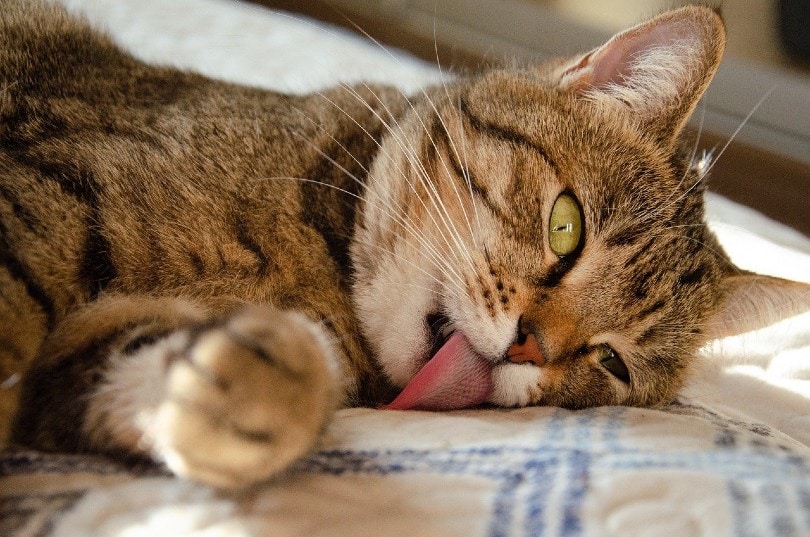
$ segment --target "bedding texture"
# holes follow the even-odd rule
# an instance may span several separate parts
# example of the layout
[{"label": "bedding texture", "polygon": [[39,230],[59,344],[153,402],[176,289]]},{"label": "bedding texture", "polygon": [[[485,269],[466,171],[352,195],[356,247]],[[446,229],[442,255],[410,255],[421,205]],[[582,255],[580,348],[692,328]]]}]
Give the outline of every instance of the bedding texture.
[{"label": "bedding texture", "polygon": [[[340,410],[317,450],[296,465],[294,478],[284,477],[236,496],[173,478],[152,465],[117,463],[102,457],[40,453],[17,448],[0,454],[0,536],[251,536],[255,535],[294,536],[553,536],[614,535],[715,536],[810,535],[810,313],[768,328],[714,343],[701,351],[698,370],[676,402],[658,410],[612,407],[570,411],[555,408],[491,409],[440,413],[366,409]],[[309,91],[341,81],[371,80],[396,84],[408,92],[448,75],[401,52],[385,50],[355,35],[289,14],[277,13],[226,0],[63,0],[66,5],[107,30],[126,48],[149,62],[179,66],[237,82],[293,92]],[[726,199],[710,195],[707,207],[711,223],[736,263],[752,270],[810,282],[810,239]]]}]

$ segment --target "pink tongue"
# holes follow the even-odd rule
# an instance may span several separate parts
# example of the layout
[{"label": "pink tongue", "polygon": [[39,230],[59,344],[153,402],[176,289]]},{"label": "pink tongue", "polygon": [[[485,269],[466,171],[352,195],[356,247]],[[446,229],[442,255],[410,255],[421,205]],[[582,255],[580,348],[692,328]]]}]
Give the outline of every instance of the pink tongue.
[{"label": "pink tongue", "polygon": [[445,343],[431,360],[417,373],[394,401],[383,408],[398,410],[420,409],[425,410],[449,410],[467,408],[484,402],[492,392],[492,369],[490,363],[477,355],[473,350],[467,339],[462,333],[457,331]]}]

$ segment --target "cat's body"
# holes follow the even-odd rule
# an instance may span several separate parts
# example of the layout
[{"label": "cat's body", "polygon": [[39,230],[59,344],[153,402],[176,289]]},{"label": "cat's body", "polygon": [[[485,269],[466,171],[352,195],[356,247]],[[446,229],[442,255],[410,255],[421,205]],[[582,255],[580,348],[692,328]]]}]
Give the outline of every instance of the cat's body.
[{"label": "cat's body", "polygon": [[[3,430],[7,429],[25,375],[24,394],[14,428],[14,440],[46,449],[93,450],[155,457],[177,472],[222,486],[243,486],[274,474],[311,448],[333,410],[342,404],[384,404],[433,357],[474,370],[476,396],[457,396],[451,387],[465,376],[424,374],[426,385],[417,395],[421,408],[457,408],[484,401],[505,405],[552,404],[575,407],[603,404],[656,405],[671,400],[684,379],[694,350],[721,327],[751,316],[733,297],[746,294],[802,310],[800,285],[737,274],[703,223],[701,171],[677,134],[708,83],[722,54],[722,24],[711,10],[691,8],[658,19],[660,47],[681,47],[682,58],[654,76],[632,77],[638,67],[606,47],[575,60],[522,71],[498,71],[430,90],[410,100],[392,88],[359,85],[301,97],[245,88],[135,61],[85,25],[54,8],[13,3],[0,22],[0,356]],[[632,51],[661,54],[642,28],[624,35]],[[562,242],[551,240],[558,213],[565,217]],[[448,325],[454,336],[440,337]]]}]

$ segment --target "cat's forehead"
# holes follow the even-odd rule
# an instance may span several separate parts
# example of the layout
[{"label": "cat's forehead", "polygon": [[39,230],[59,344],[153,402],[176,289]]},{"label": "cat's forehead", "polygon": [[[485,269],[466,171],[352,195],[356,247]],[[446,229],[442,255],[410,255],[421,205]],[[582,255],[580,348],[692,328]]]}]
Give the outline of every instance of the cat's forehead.
[{"label": "cat's forehead", "polygon": [[659,204],[665,219],[671,219],[678,204],[664,202],[666,198],[700,197],[702,189],[693,189],[695,179],[671,147],[663,146],[656,138],[645,133],[627,114],[594,106],[544,84],[522,72],[495,72],[478,79],[467,87],[455,104],[464,120],[468,139],[482,144],[496,154],[479,159],[479,166],[500,168],[501,175],[520,174],[520,184],[527,192],[531,190],[552,196],[562,190],[572,191],[582,202],[586,211],[594,211],[596,220],[630,218]]},{"label": "cat's forehead", "polygon": [[665,146],[656,138],[645,133],[632,118],[616,111],[601,109],[541,83],[529,73],[497,72],[479,78],[462,92],[456,106],[464,118],[467,130],[474,131],[469,139],[486,147],[483,151],[469,152],[479,158],[470,164],[474,176],[486,179],[491,198],[501,202],[502,213],[514,208],[512,215],[536,224],[528,227],[535,233],[545,227],[553,204],[562,191],[573,194],[581,206],[588,251],[601,257],[606,267],[621,257],[629,269],[639,263],[655,265],[653,259],[670,258],[666,265],[674,265],[678,252],[688,251],[691,256],[712,256],[703,246],[705,228],[703,217],[703,188],[700,172],[690,168],[689,160],[678,147]]},{"label": "cat's forehead", "polygon": [[[604,169],[603,179],[620,179],[628,174],[616,173],[622,170],[644,176],[652,174],[663,175],[665,183],[672,171],[671,148],[664,146],[634,120],[633,116],[624,110],[602,107],[553,87],[530,71],[495,71],[473,80],[453,105],[460,109],[472,125],[487,134],[494,134],[508,141],[525,141],[524,148],[532,146],[547,157],[551,157],[558,172],[582,173],[589,170],[594,176]],[[659,182],[658,186],[665,189],[668,185]]]}]

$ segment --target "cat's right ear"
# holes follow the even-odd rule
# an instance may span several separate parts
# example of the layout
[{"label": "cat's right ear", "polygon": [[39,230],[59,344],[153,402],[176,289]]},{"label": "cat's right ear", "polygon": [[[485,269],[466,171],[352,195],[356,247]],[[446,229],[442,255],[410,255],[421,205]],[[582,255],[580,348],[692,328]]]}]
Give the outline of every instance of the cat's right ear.
[{"label": "cat's right ear", "polygon": [[810,284],[742,271],[735,274],[725,275],[722,284],[723,297],[719,308],[705,325],[704,332],[710,339],[727,337],[762,328],[796,315],[810,311]]},{"label": "cat's right ear", "polygon": [[725,44],[725,29],[721,17],[712,9],[699,6],[688,6],[664,14],[616,35],[603,45],[565,65],[559,72],[559,86],[584,98],[608,106],[623,107],[642,123],[642,127],[665,143],[672,143],[677,136],[713,77],[721,60]]}]

